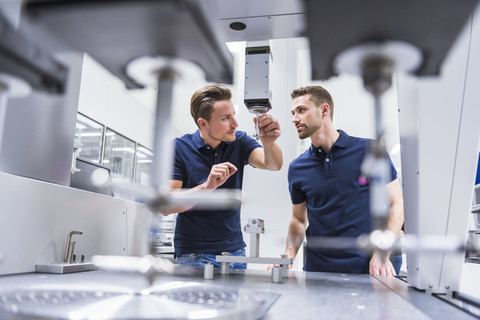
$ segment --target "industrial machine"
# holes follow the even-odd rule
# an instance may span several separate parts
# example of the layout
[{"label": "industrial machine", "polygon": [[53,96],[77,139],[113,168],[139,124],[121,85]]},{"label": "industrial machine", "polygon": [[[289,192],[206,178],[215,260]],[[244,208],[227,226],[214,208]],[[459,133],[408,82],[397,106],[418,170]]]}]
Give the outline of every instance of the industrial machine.
[{"label": "industrial machine", "polygon": [[[277,319],[301,315],[308,317],[321,309],[326,314],[346,314],[348,318],[403,318],[407,315],[419,318],[437,318],[446,314],[456,319],[469,319],[469,315],[440,302],[429,294],[439,295],[454,304],[466,304],[458,301],[459,275],[464,259],[467,221],[471,210],[471,199],[480,133],[478,122],[480,111],[475,85],[479,83],[480,11],[476,0],[441,0],[389,2],[375,0],[359,1],[295,1],[301,11],[275,14],[275,1],[267,1],[271,14],[250,12],[251,19],[264,18],[273,30],[279,19],[301,19],[304,30],[293,23],[281,34],[269,33],[275,38],[305,36],[309,39],[313,79],[320,80],[345,72],[361,75],[366,90],[374,96],[377,145],[373,146],[364,172],[379,181],[373,194],[374,216],[380,232],[385,222],[382,182],[385,155],[382,151],[382,94],[395,83],[398,91],[405,212],[405,227],[407,243],[391,241],[381,249],[406,248],[408,269],[407,282],[402,286],[397,278],[371,278],[367,275],[290,273],[275,267],[272,273],[225,271],[183,269],[142,252],[129,252],[129,241],[148,237],[151,210],[155,213],[170,205],[194,203],[208,207],[238,205],[241,199],[237,193],[198,194],[196,198],[183,194],[169,194],[166,184],[172,160],[170,121],[173,89],[183,79],[205,76],[207,81],[229,83],[234,79],[232,58],[223,43],[223,33],[215,30],[216,8],[227,5],[219,1],[168,0],[94,1],[26,0],[23,5],[19,28],[0,15],[0,111],[16,106],[9,98],[34,90],[32,99],[18,104],[31,107],[36,100],[49,107],[49,119],[59,117],[50,106],[72,106],[70,96],[78,94],[78,58],[64,52],[73,50],[88,53],[130,88],[157,86],[152,184],[145,196],[147,208],[107,196],[68,190],[71,166],[57,166],[60,173],[5,170],[0,176],[0,185],[11,198],[2,199],[16,212],[9,216],[2,212],[0,225],[12,224],[17,226],[27,219],[38,226],[26,245],[0,246],[0,273],[4,275],[0,292],[0,316],[9,319],[66,319],[97,317],[117,319],[207,318],[222,319],[239,317],[258,319],[270,314]],[[56,226],[79,230],[76,225],[95,219],[106,225],[119,220],[111,229],[83,234],[77,245],[68,240],[66,246],[66,262],[71,259],[73,248],[86,241],[97,250],[95,264],[109,271],[63,275],[70,285],[62,287],[54,276],[32,274],[35,266],[29,259],[37,237],[43,249],[34,260],[45,264],[60,251],[58,243],[63,244],[65,233]],[[245,105],[256,116],[271,109],[268,67],[271,57],[269,48],[249,47],[246,51],[246,64],[255,68],[245,70]],[[241,261],[288,264],[289,258],[260,258],[257,245],[264,221],[255,218],[244,228],[250,235],[250,256]],[[378,249],[386,238],[369,238],[363,243],[339,243],[338,248],[354,245]],[[41,212],[37,217],[26,210],[25,198],[36,204]],[[247,25],[245,40],[266,40],[264,33],[251,33]],[[50,54],[34,45],[33,39],[42,40],[55,54]],[[18,175],[48,181],[53,177],[58,185],[30,181]],[[68,128],[75,112],[63,110]],[[447,59],[455,59],[455,67],[441,69]],[[217,261],[227,264],[237,258],[218,256]],[[0,147],[4,146],[1,134],[7,125],[0,119]],[[344,305],[326,294],[334,289]],[[429,236],[442,240],[436,247],[427,241]],[[123,250],[111,250],[111,242],[122,243]],[[280,292],[290,302],[283,303],[275,292]],[[60,215],[57,211],[68,211],[71,207],[75,214]],[[100,215],[93,208],[110,208]],[[53,200],[60,206],[51,215]],[[12,192],[9,185],[28,193]],[[225,17],[219,23],[232,22],[232,17]],[[46,280],[43,286],[34,285],[39,279]],[[474,301],[469,307],[474,310],[480,305]],[[245,5],[232,0],[229,5]],[[124,254],[137,256],[125,260]],[[71,159],[71,151],[64,158]]]},{"label": "industrial machine", "polygon": [[257,120],[256,125],[256,131],[254,136],[257,140],[261,137],[258,128],[258,117],[262,114],[267,113],[272,107],[271,103],[270,76],[270,68],[272,57],[269,46],[258,46],[256,47],[247,47],[245,53],[245,76],[244,101],[248,111],[254,114]]}]

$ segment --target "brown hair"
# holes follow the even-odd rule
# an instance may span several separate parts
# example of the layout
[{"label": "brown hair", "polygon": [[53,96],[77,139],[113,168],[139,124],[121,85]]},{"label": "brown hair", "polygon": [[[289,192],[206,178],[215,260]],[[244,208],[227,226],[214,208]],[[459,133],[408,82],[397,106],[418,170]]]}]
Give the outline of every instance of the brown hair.
[{"label": "brown hair", "polygon": [[327,90],[320,86],[307,86],[301,87],[296,89],[292,91],[291,96],[292,99],[302,96],[306,95],[310,95],[309,101],[312,101],[318,108],[322,104],[327,103],[330,108],[330,117],[332,121],[333,119],[334,107],[334,103],[332,98],[330,94]]},{"label": "brown hair", "polygon": [[190,106],[190,111],[193,118],[198,127],[198,119],[202,118],[209,121],[213,112],[213,106],[217,101],[230,100],[232,96],[230,89],[222,85],[209,85],[203,87],[195,92],[192,96]]}]

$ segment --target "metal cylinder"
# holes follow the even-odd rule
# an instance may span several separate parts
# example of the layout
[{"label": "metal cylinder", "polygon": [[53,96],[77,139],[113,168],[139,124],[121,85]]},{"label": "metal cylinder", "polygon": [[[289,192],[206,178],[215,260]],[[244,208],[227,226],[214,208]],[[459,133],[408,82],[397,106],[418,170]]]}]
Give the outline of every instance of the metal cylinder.
[{"label": "metal cylinder", "polygon": [[280,283],[282,281],[281,272],[281,271],[280,267],[273,267],[272,270],[271,281],[274,283]]},{"label": "metal cylinder", "polygon": [[[289,274],[289,265],[287,264],[281,264],[281,274],[283,278],[288,278]],[[288,256],[287,254],[283,254],[282,253],[281,258],[288,258]]]},{"label": "metal cylinder", "polygon": [[[220,268],[220,273],[223,274],[229,274],[230,264],[229,262],[222,262]],[[227,252],[222,252],[222,256],[229,256],[229,253]]]},{"label": "metal cylinder", "polygon": [[213,280],[214,276],[214,265],[210,263],[206,263],[204,267],[204,279],[209,280]]},{"label": "metal cylinder", "polygon": [[220,273],[223,274],[229,274],[229,263],[227,262],[222,262],[220,268]]}]

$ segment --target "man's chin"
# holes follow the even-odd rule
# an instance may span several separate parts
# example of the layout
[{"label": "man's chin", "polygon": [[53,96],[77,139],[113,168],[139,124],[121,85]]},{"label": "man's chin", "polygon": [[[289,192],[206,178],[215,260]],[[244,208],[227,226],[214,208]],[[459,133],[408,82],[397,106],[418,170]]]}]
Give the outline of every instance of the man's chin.
[{"label": "man's chin", "polygon": [[224,137],[223,141],[227,142],[231,142],[235,141],[236,137],[234,132],[233,134],[229,134]]},{"label": "man's chin", "polygon": [[300,133],[299,131],[298,135],[299,139],[303,140],[307,138],[309,138],[307,137],[309,136],[304,133]]}]

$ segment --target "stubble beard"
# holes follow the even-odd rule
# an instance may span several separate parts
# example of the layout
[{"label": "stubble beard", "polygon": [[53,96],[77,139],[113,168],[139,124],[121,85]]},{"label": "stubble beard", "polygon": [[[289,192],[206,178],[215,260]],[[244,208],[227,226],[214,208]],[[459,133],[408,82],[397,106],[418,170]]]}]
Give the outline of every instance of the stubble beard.
[{"label": "stubble beard", "polygon": [[303,125],[301,131],[298,131],[298,137],[303,140],[304,139],[308,138],[321,127],[317,125],[316,125],[312,127],[309,127],[305,125]]}]

